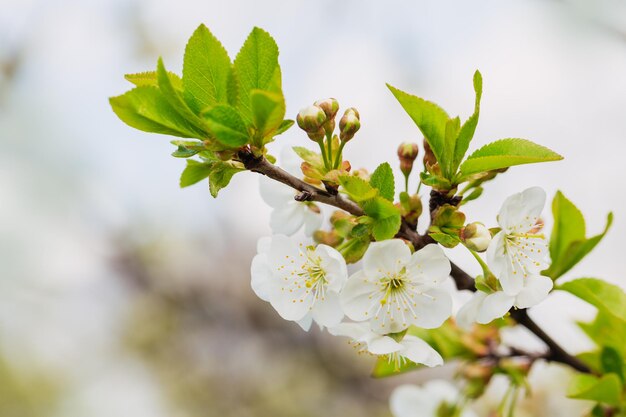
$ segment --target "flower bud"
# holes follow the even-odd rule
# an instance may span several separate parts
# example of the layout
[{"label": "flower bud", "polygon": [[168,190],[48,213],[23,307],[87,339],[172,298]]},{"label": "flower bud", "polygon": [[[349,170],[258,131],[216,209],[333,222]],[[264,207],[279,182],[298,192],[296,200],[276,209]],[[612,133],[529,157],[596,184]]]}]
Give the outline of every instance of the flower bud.
[{"label": "flower bud", "polygon": [[403,142],[398,148],[397,152],[400,162],[400,168],[403,174],[407,177],[411,172],[413,168],[413,164],[418,154],[418,147],[416,143]]},{"label": "flower bud", "polygon": [[318,130],[309,132],[307,132],[308,137],[315,142],[319,142],[321,140],[325,137],[325,129],[322,125]]},{"label": "flower bud", "polygon": [[324,111],[327,120],[331,120],[334,119],[339,109],[339,104],[337,100],[333,98],[328,98],[324,100],[319,100],[314,103],[314,105],[320,108]]},{"label": "flower bud", "polygon": [[463,228],[460,235],[466,247],[477,252],[482,252],[486,250],[491,241],[491,234],[488,228],[483,224],[478,222],[474,222]]},{"label": "flower bud", "polygon": [[340,137],[341,141],[346,142],[352,139],[356,133],[360,128],[360,116],[358,112],[355,108],[348,108],[345,112],[339,123],[340,133]]},{"label": "flower bud", "polygon": [[323,109],[317,106],[313,105],[301,109],[296,118],[299,127],[308,133],[315,133],[320,130],[327,119],[326,114]]},{"label": "flower bud", "polygon": [[313,234],[313,238],[316,243],[320,244],[324,244],[332,247],[336,247],[341,243],[342,239],[335,230],[330,231],[316,230]]}]

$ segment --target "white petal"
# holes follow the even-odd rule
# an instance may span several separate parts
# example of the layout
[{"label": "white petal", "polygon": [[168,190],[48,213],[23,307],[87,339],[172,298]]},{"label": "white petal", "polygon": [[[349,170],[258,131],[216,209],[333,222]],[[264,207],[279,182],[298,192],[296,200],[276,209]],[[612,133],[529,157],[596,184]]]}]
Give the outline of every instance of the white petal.
[{"label": "white petal", "polygon": [[253,258],[251,266],[251,286],[256,295],[264,301],[269,301],[271,294],[275,287],[274,279],[271,268],[265,253],[260,253]]},{"label": "white petal", "polygon": [[396,239],[393,239],[384,241],[371,243],[363,258],[363,269],[369,278],[374,278],[389,274],[394,274],[399,272],[409,261],[411,257],[411,253],[409,248],[402,240]]},{"label": "white petal", "polygon": [[484,300],[478,314],[477,323],[486,324],[497,318],[503,317],[510,309],[513,305],[515,297],[508,295],[501,291],[499,291],[488,295]]},{"label": "white petal", "polygon": [[314,232],[320,228],[322,224],[323,220],[323,216],[321,212],[317,213],[312,210],[307,206],[302,203],[297,203],[302,205],[307,209],[303,211],[304,227],[304,231],[306,236],[312,236]]},{"label": "white petal", "polygon": [[327,282],[327,289],[339,293],[347,281],[348,275],[345,260],[341,254],[335,249],[329,246],[320,243],[316,248],[314,253],[321,258],[321,267],[325,273],[325,278]]},{"label": "white petal", "polygon": [[435,289],[428,290],[420,297],[414,299],[417,304],[416,311],[418,316],[415,320],[412,316],[410,322],[419,327],[429,329],[436,328],[442,325],[444,321],[450,317],[452,312],[452,299],[449,293],[443,290]]},{"label": "white petal", "polygon": [[343,336],[348,337],[354,340],[360,341],[365,340],[366,335],[370,332],[368,323],[361,323],[343,322],[333,326],[329,326],[328,331],[331,335],[338,336]]},{"label": "white petal", "polygon": [[377,296],[378,286],[367,279],[366,274],[362,271],[358,271],[348,279],[341,293],[341,304],[346,316],[356,321],[362,321],[367,320],[373,317],[373,313],[379,304],[379,300],[383,295]]},{"label": "white petal", "polygon": [[443,359],[439,353],[424,341],[417,337],[410,335],[406,335],[400,344],[404,346],[404,349],[399,352],[399,354],[418,364],[423,364],[430,367],[443,365]]},{"label": "white petal", "polygon": [[407,273],[411,280],[431,286],[437,286],[444,282],[450,274],[451,266],[449,261],[442,249],[437,244],[429,244],[412,255],[407,267]]},{"label": "white petal", "polygon": [[431,380],[423,386],[424,391],[426,392],[429,397],[434,398],[441,402],[442,401],[452,404],[456,403],[459,397],[459,392],[456,386],[447,381],[443,380]]},{"label": "white petal", "polygon": [[264,236],[266,237],[261,237],[257,242],[257,253],[265,253],[269,252],[270,246],[271,248],[272,237],[270,236]]},{"label": "white petal", "polygon": [[508,261],[505,252],[505,245],[504,240],[506,235],[504,231],[499,231],[493,238],[486,252],[487,256],[487,262],[490,269],[494,274],[496,276],[500,276],[502,272],[505,268]]},{"label": "white petal", "polygon": [[260,188],[260,193],[263,201],[271,207],[276,208],[280,207],[294,199],[295,193],[293,189],[286,185],[270,179],[261,175],[259,184]]},{"label": "white petal", "polygon": [[470,330],[472,326],[477,320],[478,314],[483,302],[487,296],[487,294],[480,291],[476,291],[473,295],[471,299],[460,308],[456,316],[456,322],[458,326],[465,330]]},{"label": "white petal", "polygon": [[306,294],[304,288],[291,292],[278,290],[270,294],[270,303],[283,319],[293,321],[298,321],[302,319],[310,312],[311,300],[311,296]]},{"label": "white petal", "polygon": [[544,190],[539,187],[532,187],[520,193],[511,196],[505,200],[498,216],[498,221],[500,225],[507,233],[516,232],[525,232],[532,228],[541,213],[545,204],[546,194]]},{"label": "white petal", "polygon": [[379,335],[373,333],[371,334],[375,336],[371,338],[367,341],[368,351],[373,354],[378,355],[384,355],[392,353],[397,352],[403,349],[403,346],[392,338],[387,336]]},{"label": "white petal", "polygon": [[510,296],[515,296],[522,290],[524,283],[524,272],[520,265],[508,257],[504,258],[508,261],[504,266],[503,270],[498,277],[500,283],[504,292]]},{"label": "white petal", "polygon": [[271,243],[268,251],[267,252],[268,259],[272,267],[278,268],[284,265],[288,266],[292,264],[291,260],[295,261],[301,258],[301,253],[299,249],[299,245],[297,241],[287,236],[278,234],[272,236]]},{"label": "white petal", "polygon": [[281,206],[274,208],[270,216],[270,226],[273,232],[279,234],[292,235],[298,231],[302,226],[304,222],[304,211],[309,209],[297,201],[289,201]]},{"label": "white petal", "polygon": [[327,292],[323,298],[319,298],[316,300],[312,310],[313,319],[321,326],[329,327],[338,325],[344,317],[344,314],[340,304],[338,293]]},{"label": "white petal", "polygon": [[401,385],[394,390],[390,397],[390,408],[394,417],[434,417],[439,404],[436,398],[429,397],[421,388],[415,385]]},{"label": "white petal", "polygon": [[517,296],[515,302],[516,307],[521,308],[528,308],[538,304],[545,299],[553,287],[553,280],[547,277],[538,275],[536,276],[530,276],[526,278],[524,287]]},{"label": "white petal", "polygon": [[300,158],[290,146],[286,146],[282,148],[280,155],[280,167],[292,175],[298,178],[302,178],[303,174],[300,168],[302,161]]},{"label": "white petal", "polygon": [[307,332],[309,331],[312,324],[313,320],[312,314],[308,313],[305,317],[300,320],[297,321],[297,323],[303,330]]}]

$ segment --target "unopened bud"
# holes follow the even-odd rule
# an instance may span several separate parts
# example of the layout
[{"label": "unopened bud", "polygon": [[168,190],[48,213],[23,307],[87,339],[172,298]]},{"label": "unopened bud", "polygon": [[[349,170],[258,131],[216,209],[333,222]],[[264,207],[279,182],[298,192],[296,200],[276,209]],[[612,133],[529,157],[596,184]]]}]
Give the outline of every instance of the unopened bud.
[{"label": "unopened bud", "polygon": [[315,105],[312,105],[301,109],[296,118],[299,127],[308,133],[315,133],[321,129],[327,118],[326,114],[323,109]]},{"label": "unopened bud", "polygon": [[337,100],[333,98],[327,98],[327,99],[315,101],[314,105],[320,108],[324,111],[327,120],[331,120],[334,119],[339,109],[339,104]]},{"label": "unopened bud", "polygon": [[360,128],[360,116],[358,112],[355,108],[348,108],[345,112],[339,123],[340,133],[340,137],[341,141],[346,142],[352,139],[356,133]]},{"label": "unopened bud", "polygon": [[313,233],[313,238],[316,243],[320,244],[324,244],[333,247],[335,247],[341,243],[342,239],[336,231],[328,231],[318,230]]},{"label": "unopened bud", "polygon": [[413,168],[413,164],[418,154],[418,147],[416,143],[412,143],[404,142],[398,147],[397,154],[399,158],[400,162],[400,168],[405,177],[409,175]]},{"label": "unopened bud", "polygon": [[350,218],[351,216],[348,214],[346,212],[337,210],[333,212],[330,218],[330,222],[334,225],[338,220]]},{"label": "unopened bud", "polygon": [[309,132],[307,132],[308,137],[315,142],[319,142],[321,140],[325,137],[325,129],[322,125],[318,130]]},{"label": "unopened bud", "polygon": [[463,228],[460,235],[466,247],[477,252],[482,252],[486,250],[491,241],[491,234],[488,228],[483,224],[478,222],[474,222]]}]

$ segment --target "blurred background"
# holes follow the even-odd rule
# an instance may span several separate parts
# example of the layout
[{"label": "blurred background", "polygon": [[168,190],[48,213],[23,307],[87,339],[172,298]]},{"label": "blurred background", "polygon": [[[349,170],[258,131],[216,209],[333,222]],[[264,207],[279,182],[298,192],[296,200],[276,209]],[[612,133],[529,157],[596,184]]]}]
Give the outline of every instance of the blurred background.
[{"label": "blurred background", "polygon": [[[423,373],[385,381],[369,378],[373,358],[357,356],[347,344],[315,329],[306,334],[295,324],[282,321],[270,306],[255,298],[249,286],[249,267],[258,237],[268,234],[269,209],[260,201],[256,175],[240,173],[215,201],[204,184],[181,190],[177,180],[186,162],[170,157],[169,138],[129,129],[111,112],[107,98],[130,89],[122,74],[151,70],[162,55],[168,68],[180,73],[185,42],[198,25],[204,22],[234,56],[253,26],[266,28],[278,41],[289,118],[316,99],[335,96],[343,107],[356,106],[364,126],[344,154],[354,166],[371,169],[384,160],[394,161],[396,147],[403,140],[421,140],[417,130],[385,87],[386,82],[439,103],[451,113],[468,117],[473,108],[472,74],[478,67],[485,78],[481,118],[472,149],[501,137],[524,137],[549,147],[566,156],[562,162],[514,168],[488,185],[483,198],[466,206],[469,219],[495,223],[495,215],[506,195],[540,184],[552,195],[559,188],[586,213],[589,234],[600,232],[610,209],[617,217],[612,230],[596,251],[567,276],[596,276],[625,285],[622,236],[626,233],[624,182],[626,173],[626,3],[618,0],[416,1],[294,1],[0,0],[0,416],[29,417],[353,416],[388,416],[387,395],[398,382],[424,379]],[[558,293],[531,314],[574,353],[590,346],[572,322],[592,317],[593,309]],[[295,127],[271,146],[276,155],[284,145],[311,144]],[[449,255],[475,272],[474,263],[453,249]]]}]

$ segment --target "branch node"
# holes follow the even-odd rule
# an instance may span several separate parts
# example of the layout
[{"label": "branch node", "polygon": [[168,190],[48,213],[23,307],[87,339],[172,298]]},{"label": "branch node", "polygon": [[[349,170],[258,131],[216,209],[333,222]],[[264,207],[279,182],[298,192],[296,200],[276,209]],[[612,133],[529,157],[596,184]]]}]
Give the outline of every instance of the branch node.
[{"label": "branch node", "polygon": [[313,198],[312,194],[308,191],[305,190],[295,195],[294,199],[299,202],[309,201]]}]

